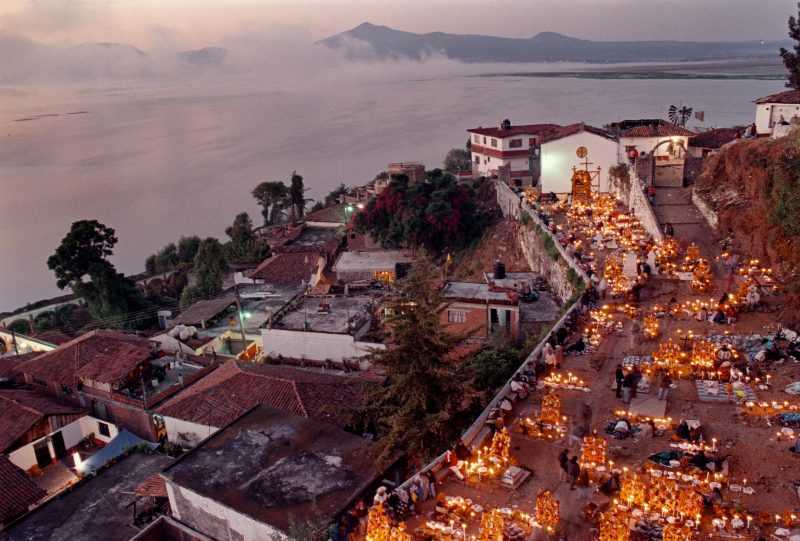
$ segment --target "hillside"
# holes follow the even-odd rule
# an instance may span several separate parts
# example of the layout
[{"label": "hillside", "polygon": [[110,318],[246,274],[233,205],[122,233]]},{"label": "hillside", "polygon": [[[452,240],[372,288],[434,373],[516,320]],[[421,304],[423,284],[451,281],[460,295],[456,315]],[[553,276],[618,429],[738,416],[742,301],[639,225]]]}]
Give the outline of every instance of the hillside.
[{"label": "hillside", "polygon": [[800,205],[800,132],[782,139],[768,140],[740,141],[723,148],[719,154],[710,158],[696,182],[695,192],[716,211],[719,218],[719,231],[723,237],[730,229],[734,233],[734,252],[747,254],[769,262],[782,279],[790,300],[781,319],[795,325],[800,323]]},{"label": "hillside", "polygon": [[548,62],[565,61],[598,63],[603,62],[628,62],[722,60],[774,56],[784,43],[776,41],[720,42],[640,41],[593,41],[580,39],[553,32],[543,32],[526,39],[478,35],[466,35],[437,32],[422,34],[402,31],[369,23],[364,23],[354,28],[323,40],[317,43],[338,51],[351,60],[424,59],[432,55],[441,54],[451,59],[469,63],[492,62]]}]

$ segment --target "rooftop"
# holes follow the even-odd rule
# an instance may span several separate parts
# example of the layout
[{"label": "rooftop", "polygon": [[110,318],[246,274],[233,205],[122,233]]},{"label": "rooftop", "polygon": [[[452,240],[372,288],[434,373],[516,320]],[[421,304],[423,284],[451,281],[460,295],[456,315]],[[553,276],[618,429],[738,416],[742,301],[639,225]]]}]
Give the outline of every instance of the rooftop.
[{"label": "rooftop", "polygon": [[37,423],[49,415],[66,415],[79,414],[84,411],[79,407],[63,404],[37,391],[24,389],[2,389],[0,393],[0,434],[0,451],[4,452],[11,448],[17,440],[23,436]]},{"label": "rooftop", "polygon": [[370,271],[374,272],[388,270],[394,270],[395,265],[402,263],[409,263],[413,261],[413,257],[407,252],[396,250],[377,250],[373,251],[348,251],[344,252],[340,255],[333,268],[337,272],[360,271]]},{"label": "rooftop", "polygon": [[551,130],[560,128],[560,125],[544,123],[542,124],[512,125],[509,129],[504,129],[498,126],[484,128],[482,127],[466,130],[471,133],[499,138],[503,138],[522,135],[538,135]]},{"label": "rooftop", "polygon": [[129,540],[132,541],[216,541],[211,538],[195,530],[174,518],[166,515],[162,515],[143,530]]},{"label": "rooftop", "polygon": [[379,451],[374,444],[331,425],[287,414],[283,411],[260,406],[250,411],[191,451],[163,472],[168,483],[173,483],[220,503],[233,510],[286,532],[292,520],[305,521],[319,515],[330,518],[342,512],[380,473],[376,468]]},{"label": "rooftop", "polygon": [[755,103],[760,104],[774,103],[781,104],[800,104],[800,90],[787,90],[781,92],[762,97],[755,100]]},{"label": "rooftop", "polygon": [[361,328],[363,324],[371,318],[374,298],[368,295],[353,295],[347,296],[305,297],[298,307],[282,316],[279,322],[274,323],[274,327],[292,330],[306,330],[319,332],[342,333],[347,333],[352,330]]},{"label": "rooftop", "polygon": [[360,379],[298,369],[284,366],[256,365],[230,360],[219,368],[168,401],[157,409],[158,414],[208,426],[221,427],[228,424],[256,405],[262,404],[295,415],[333,422],[341,426],[347,424],[347,408],[357,403],[363,394],[365,382]]},{"label": "rooftop", "polygon": [[542,137],[542,144],[561,139],[583,132],[585,132],[603,137],[612,141],[616,141],[616,138],[610,133],[603,129],[581,123],[577,123],[569,125],[554,128],[545,132]]},{"label": "rooftop", "polygon": [[715,149],[719,148],[728,143],[741,137],[745,128],[735,128],[720,128],[708,130],[700,133],[694,136],[689,139],[689,146]]},{"label": "rooftop", "polygon": [[516,305],[518,300],[517,295],[505,290],[500,290],[491,287],[485,283],[459,282],[448,282],[444,287],[442,292],[445,299],[450,300],[458,300],[468,302],[484,302]]},{"label": "rooftop", "polygon": [[105,383],[115,383],[152,356],[153,346],[145,339],[134,335],[108,330],[94,330],[68,342],[51,351],[43,353],[17,366],[20,371],[42,381],[66,385],[73,385],[85,378]]},{"label": "rooftop", "polygon": [[132,511],[128,504],[135,499],[134,490],[143,481],[169,464],[172,460],[166,455],[134,453],[100,472],[97,477],[83,481],[73,489],[46,503],[3,533],[5,541],[63,541],[77,539],[84,541],[127,541],[139,531],[131,525]]},{"label": "rooftop", "polygon": [[341,240],[342,234],[342,228],[318,227],[304,225],[299,233],[283,245],[275,250],[280,252],[297,251],[318,251],[324,253],[329,253],[334,251],[338,246]]},{"label": "rooftop", "polygon": [[4,355],[0,355],[0,380],[5,379],[12,380],[18,377],[21,373],[18,367],[22,363],[32,359],[41,354],[41,352],[30,352],[19,355],[12,354]]},{"label": "rooftop", "polygon": [[308,222],[331,223],[345,225],[348,217],[347,215],[346,208],[352,205],[345,203],[341,203],[325,207],[316,211],[311,212],[305,215],[305,221]]},{"label": "rooftop", "polygon": [[632,138],[657,137],[666,137],[679,136],[690,137],[696,135],[696,133],[683,127],[665,121],[656,125],[642,125],[633,127],[623,131],[619,137]]},{"label": "rooftop", "polygon": [[321,252],[313,250],[294,252],[283,252],[274,254],[265,260],[251,273],[250,278],[265,281],[268,285],[302,287],[309,282],[319,268]]},{"label": "rooftop", "polygon": [[46,492],[33,482],[24,471],[17,467],[5,455],[0,455],[0,525],[5,524],[28,511],[30,507],[46,496]]},{"label": "rooftop", "polygon": [[214,299],[203,300],[196,302],[180,313],[178,317],[173,320],[172,325],[203,325],[207,322],[218,317],[235,304],[235,297],[231,295],[225,295]]}]

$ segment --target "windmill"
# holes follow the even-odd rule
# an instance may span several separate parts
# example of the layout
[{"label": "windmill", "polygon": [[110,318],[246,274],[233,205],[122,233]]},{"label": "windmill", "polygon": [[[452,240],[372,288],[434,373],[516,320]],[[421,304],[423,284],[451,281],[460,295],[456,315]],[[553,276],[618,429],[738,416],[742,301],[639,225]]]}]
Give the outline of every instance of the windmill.
[{"label": "windmill", "polygon": [[693,110],[691,107],[671,105],[668,111],[668,118],[673,124],[685,127],[687,122],[691,117]]}]

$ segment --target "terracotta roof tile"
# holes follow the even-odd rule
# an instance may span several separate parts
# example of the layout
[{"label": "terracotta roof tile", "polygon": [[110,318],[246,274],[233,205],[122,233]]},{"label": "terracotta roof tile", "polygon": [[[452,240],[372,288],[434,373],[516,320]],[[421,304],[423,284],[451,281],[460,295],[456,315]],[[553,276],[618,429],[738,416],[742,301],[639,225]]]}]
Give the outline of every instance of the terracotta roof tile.
[{"label": "terracotta roof tile", "polygon": [[301,282],[308,283],[313,275],[318,271],[320,255],[317,251],[280,252],[262,262],[251,274],[251,278],[262,280],[269,284],[299,286]]},{"label": "terracotta roof tile", "polygon": [[697,135],[692,131],[677,125],[666,122],[658,125],[649,125],[637,126],[629,129],[622,132],[621,137],[660,137],[683,136],[692,136]]},{"label": "terracotta roof tile", "polygon": [[544,133],[542,137],[542,144],[574,135],[585,131],[586,132],[606,138],[613,141],[617,141],[615,137],[605,130],[581,123],[576,123],[574,124],[568,125],[555,128]]},{"label": "terracotta roof tile", "polygon": [[19,365],[38,356],[42,352],[30,352],[19,355],[7,355],[0,357],[0,378],[16,379],[22,372],[18,369]]},{"label": "terracotta roof tile", "polygon": [[168,495],[164,478],[158,473],[154,473],[139,485],[134,491],[136,495],[146,497],[152,497],[167,498]]},{"label": "terracotta roof tile", "polygon": [[754,103],[761,104],[771,103],[786,104],[800,104],[800,90],[788,90],[759,98]]},{"label": "terracotta roof tile", "polygon": [[38,422],[50,415],[61,415],[80,414],[83,410],[78,407],[60,403],[45,395],[32,390],[14,389],[0,390],[0,430],[0,452],[6,451]]},{"label": "terracotta roof tile", "polygon": [[15,518],[27,512],[30,507],[46,496],[46,492],[30,479],[25,472],[12,463],[7,457],[0,455],[0,524],[6,524]]},{"label": "terracotta roof tile", "polygon": [[49,383],[73,385],[85,378],[106,383],[114,383],[149,358],[152,353],[152,347],[147,340],[137,336],[106,330],[94,330],[60,346],[55,350],[43,353],[35,358],[19,365],[19,370],[32,377]]},{"label": "terracotta roof tile", "polygon": [[307,371],[284,366],[254,365],[230,360],[213,372],[168,401],[156,410],[159,414],[209,426],[221,427],[233,421],[255,405],[262,404],[299,416],[331,421],[346,424],[346,407],[357,404],[367,383],[359,379]]},{"label": "terracotta roof tile", "polygon": [[556,124],[542,123],[544,124],[512,125],[510,129],[503,129],[499,127],[489,127],[485,128],[481,127],[468,130],[471,133],[499,138],[503,138],[521,135],[536,135],[561,127]]},{"label": "terracotta roof tile", "polygon": [[310,213],[305,216],[305,222],[314,222],[335,223],[343,225],[347,223],[346,208],[349,205],[343,203],[329,206]]},{"label": "terracotta roof tile", "polygon": [[708,148],[717,149],[730,142],[741,137],[744,131],[744,128],[719,128],[706,131],[694,136],[689,139],[689,146],[704,148]]}]

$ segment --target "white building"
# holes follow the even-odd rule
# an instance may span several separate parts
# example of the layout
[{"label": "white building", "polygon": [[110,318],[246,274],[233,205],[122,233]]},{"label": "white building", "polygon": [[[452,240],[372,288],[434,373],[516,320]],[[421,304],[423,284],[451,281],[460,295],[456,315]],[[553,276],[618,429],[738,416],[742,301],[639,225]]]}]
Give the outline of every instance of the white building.
[{"label": "white building", "polygon": [[788,90],[760,98],[755,101],[756,105],[755,126],[757,136],[765,136],[780,137],[787,134],[793,120],[800,118],[800,90]]},{"label": "white building", "polygon": [[655,152],[657,163],[662,164],[666,162],[683,161],[689,146],[689,138],[696,135],[693,131],[665,121],[659,121],[659,124],[642,125],[623,130],[619,137],[619,161],[622,162],[639,156],[650,155]]},{"label": "white building", "polygon": [[591,169],[601,168],[599,188],[603,192],[608,190],[608,170],[619,161],[618,141],[607,131],[580,123],[564,126],[552,124],[536,124],[513,126],[507,120],[499,127],[469,129],[474,175],[487,177],[502,176],[512,186],[523,186],[538,185],[543,192],[567,193],[571,191],[572,167],[583,167],[584,160],[577,156],[576,151],[580,146],[587,149]]}]

